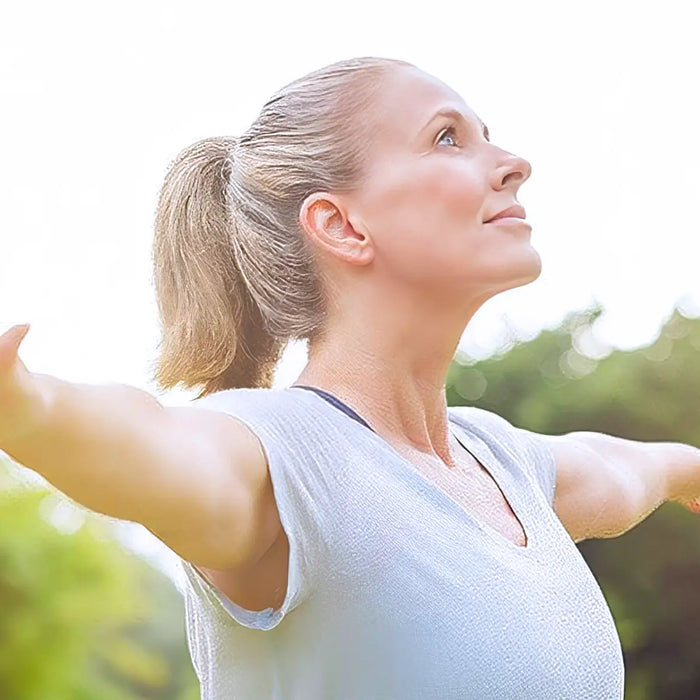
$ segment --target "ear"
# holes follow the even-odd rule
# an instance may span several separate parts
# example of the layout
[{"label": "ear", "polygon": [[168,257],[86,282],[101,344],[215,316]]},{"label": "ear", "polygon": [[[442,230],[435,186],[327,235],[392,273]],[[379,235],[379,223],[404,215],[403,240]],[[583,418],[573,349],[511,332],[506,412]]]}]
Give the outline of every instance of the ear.
[{"label": "ear", "polygon": [[373,259],[374,253],[370,237],[351,222],[345,205],[338,196],[325,192],[315,192],[307,197],[300,208],[299,221],[304,232],[315,246],[323,252],[337,259],[357,265],[365,265]]}]

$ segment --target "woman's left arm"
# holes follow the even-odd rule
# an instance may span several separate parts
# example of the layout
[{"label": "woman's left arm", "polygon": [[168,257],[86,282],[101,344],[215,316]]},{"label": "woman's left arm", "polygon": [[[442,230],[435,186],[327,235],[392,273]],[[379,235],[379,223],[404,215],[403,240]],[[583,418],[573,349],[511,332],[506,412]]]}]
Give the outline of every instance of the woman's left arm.
[{"label": "woman's left arm", "polygon": [[700,449],[687,444],[672,442],[640,442],[595,432],[573,432],[560,436],[540,435],[551,448],[556,464],[556,481],[554,501],[554,510],[574,541],[595,538],[609,538],[618,536],[631,529],[667,501],[679,502],[690,511],[700,514]]}]

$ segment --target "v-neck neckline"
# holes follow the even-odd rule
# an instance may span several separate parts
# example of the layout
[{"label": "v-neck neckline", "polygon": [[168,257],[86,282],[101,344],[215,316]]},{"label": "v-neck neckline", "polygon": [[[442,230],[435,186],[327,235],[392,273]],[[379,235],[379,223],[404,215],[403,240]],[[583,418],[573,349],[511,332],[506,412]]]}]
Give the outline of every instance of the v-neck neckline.
[{"label": "v-neck neckline", "polygon": [[[503,486],[502,482],[508,481],[508,486],[512,485],[513,481],[506,478],[507,474],[502,466],[493,461],[487,446],[479,438],[468,431],[448,412],[448,421],[450,432],[465,451],[469,453],[488,474],[501,493],[520,524],[526,540],[526,546],[518,545],[491,526],[483,522],[436,483],[428,478],[419,467],[399,453],[388,441],[381,436],[362,419],[362,423],[336,405],[314,391],[304,390],[308,394],[312,394],[325,405],[340,413],[358,429],[360,429],[403,464],[409,467],[414,474],[452,508],[458,509],[461,514],[486,536],[500,546],[504,546],[510,550],[530,554],[538,543],[530,527],[523,519],[522,500]],[[348,408],[361,418],[352,408],[344,404]],[[293,385],[286,389],[300,388]]]}]

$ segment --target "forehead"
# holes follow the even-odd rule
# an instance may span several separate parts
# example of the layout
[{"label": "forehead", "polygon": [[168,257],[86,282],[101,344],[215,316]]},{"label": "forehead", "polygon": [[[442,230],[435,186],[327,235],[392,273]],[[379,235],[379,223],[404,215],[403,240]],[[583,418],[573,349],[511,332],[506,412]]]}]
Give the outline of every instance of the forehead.
[{"label": "forehead", "polygon": [[400,143],[405,144],[417,140],[420,131],[437,111],[443,108],[451,108],[460,112],[470,121],[480,124],[480,119],[470,108],[459,94],[437,78],[414,67],[402,66],[391,70],[385,78],[377,106],[376,125],[386,143]]}]

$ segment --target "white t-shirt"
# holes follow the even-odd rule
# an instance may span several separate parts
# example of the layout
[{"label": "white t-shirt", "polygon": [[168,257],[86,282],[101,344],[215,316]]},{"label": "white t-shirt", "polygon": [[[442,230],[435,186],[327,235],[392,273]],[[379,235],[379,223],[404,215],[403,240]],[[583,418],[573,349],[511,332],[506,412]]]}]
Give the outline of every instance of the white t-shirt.
[{"label": "white t-shirt", "polygon": [[537,434],[517,428],[495,414],[475,407],[449,407],[448,412],[452,433],[492,475],[522,524],[529,543],[523,548],[476,518],[393,449],[382,437],[314,392],[291,386],[284,389],[232,389],[195,400],[192,405],[225,412],[248,425],[258,435],[267,456],[280,519],[290,543],[288,589],[280,610],[248,611],[235,604],[183,560],[188,644],[204,700],[244,699],[327,700],[343,699],[616,700],[623,698],[624,670],[620,640],[605,597],[582,556],[552,509],[555,480],[553,455]]}]

